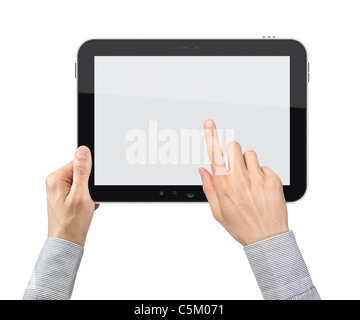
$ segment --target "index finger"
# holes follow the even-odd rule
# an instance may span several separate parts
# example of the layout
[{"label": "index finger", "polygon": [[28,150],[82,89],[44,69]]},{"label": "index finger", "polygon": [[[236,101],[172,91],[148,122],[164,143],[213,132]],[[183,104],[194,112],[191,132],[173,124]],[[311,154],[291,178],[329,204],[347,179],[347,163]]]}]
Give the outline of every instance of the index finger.
[{"label": "index finger", "polygon": [[61,168],[48,175],[46,179],[47,195],[49,197],[61,198],[64,200],[70,191],[73,179],[73,160]]},{"label": "index finger", "polygon": [[207,148],[208,155],[210,160],[211,169],[214,176],[217,175],[228,175],[229,173],[226,167],[226,164],[224,159],[223,152],[218,139],[217,131],[215,123],[213,120],[210,119],[205,121],[204,126],[204,135]]}]

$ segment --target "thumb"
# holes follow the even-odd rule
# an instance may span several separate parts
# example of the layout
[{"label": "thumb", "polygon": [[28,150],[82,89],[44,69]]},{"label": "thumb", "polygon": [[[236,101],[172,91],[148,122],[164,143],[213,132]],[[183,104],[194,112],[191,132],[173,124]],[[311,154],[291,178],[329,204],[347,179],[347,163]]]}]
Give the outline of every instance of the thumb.
[{"label": "thumb", "polygon": [[213,178],[209,171],[204,168],[200,167],[198,170],[201,177],[203,186],[203,190],[207,198],[209,204],[211,208],[212,213],[214,217],[218,222],[222,223],[223,219],[218,199],[213,181]]},{"label": "thumb", "polygon": [[80,146],[76,151],[73,166],[73,186],[75,189],[79,189],[88,190],[88,182],[91,170],[92,164],[91,154],[89,148],[85,146]]}]

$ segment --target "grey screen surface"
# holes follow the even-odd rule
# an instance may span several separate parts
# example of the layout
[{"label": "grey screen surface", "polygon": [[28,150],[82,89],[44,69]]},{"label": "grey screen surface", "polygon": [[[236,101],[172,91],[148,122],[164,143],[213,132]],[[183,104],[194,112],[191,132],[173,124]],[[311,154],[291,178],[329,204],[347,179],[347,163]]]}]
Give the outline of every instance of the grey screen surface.
[{"label": "grey screen surface", "polygon": [[268,166],[280,176],[284,185],[290,185],[290,57],[286,56],[96,56],[94,82],[95,104],[94,169],[95,185],[200,185],[201,181],[197,168],[202,166],[210,170],[209,162],[204,144],[202,128],[204,121],[209,118],[215,121],[219,130],[219,138],[224,150],[227,143],[233,140],[240,142],[243,151],[250,149],[257,151],[260,164]]}]

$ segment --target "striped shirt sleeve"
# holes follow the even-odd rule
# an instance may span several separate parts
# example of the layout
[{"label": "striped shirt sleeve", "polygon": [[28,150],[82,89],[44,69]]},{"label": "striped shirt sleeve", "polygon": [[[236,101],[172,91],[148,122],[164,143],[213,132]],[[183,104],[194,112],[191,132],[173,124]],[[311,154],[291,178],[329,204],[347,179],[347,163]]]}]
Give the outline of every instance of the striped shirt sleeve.
[{"label": "striped shirt sleeve", "polygon": [[266,239],[244,247],[245,252],[262,294],[265,300],[320,300],[320,297],[313,283],[305,263],[296,242],[293,230],[285,233]]},{"label": "striped shirt sleeve", "polygon": [[69,241],[57,238],[48,238],[45,243],[41,251],[22,300],[69,300],[72,293],[75,280],[84,250],[82,246]]}]

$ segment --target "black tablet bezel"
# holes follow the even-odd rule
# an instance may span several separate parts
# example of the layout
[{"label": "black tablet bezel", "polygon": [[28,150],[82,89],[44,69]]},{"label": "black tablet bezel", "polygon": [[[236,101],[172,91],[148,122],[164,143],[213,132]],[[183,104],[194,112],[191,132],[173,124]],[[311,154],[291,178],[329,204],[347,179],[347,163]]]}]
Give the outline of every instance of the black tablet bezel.
[{"label": "black tablet bezel", "polygon": [[88,40],[79,48],[77,64],[78,100],[78,145],[85,145],[90,148],[93,158],[93,167],[89,181],[90,194],[94,201],[99,202],[143,201],[147,202],[162,201],[169,202],[188,201],[206,201],[201,185],[195,186],[168,186],[151,185],[133,186],[94,186],[94,56],[101,56],[252,56],[290,56],[290,186],[283,186],[286,201],[295,201],[301,198],[306,191],[307,173],[307,95],[308,67],[306,50],[300,42],[290,39],[175,39],[128,39],[124,40],[110,39]]}]

